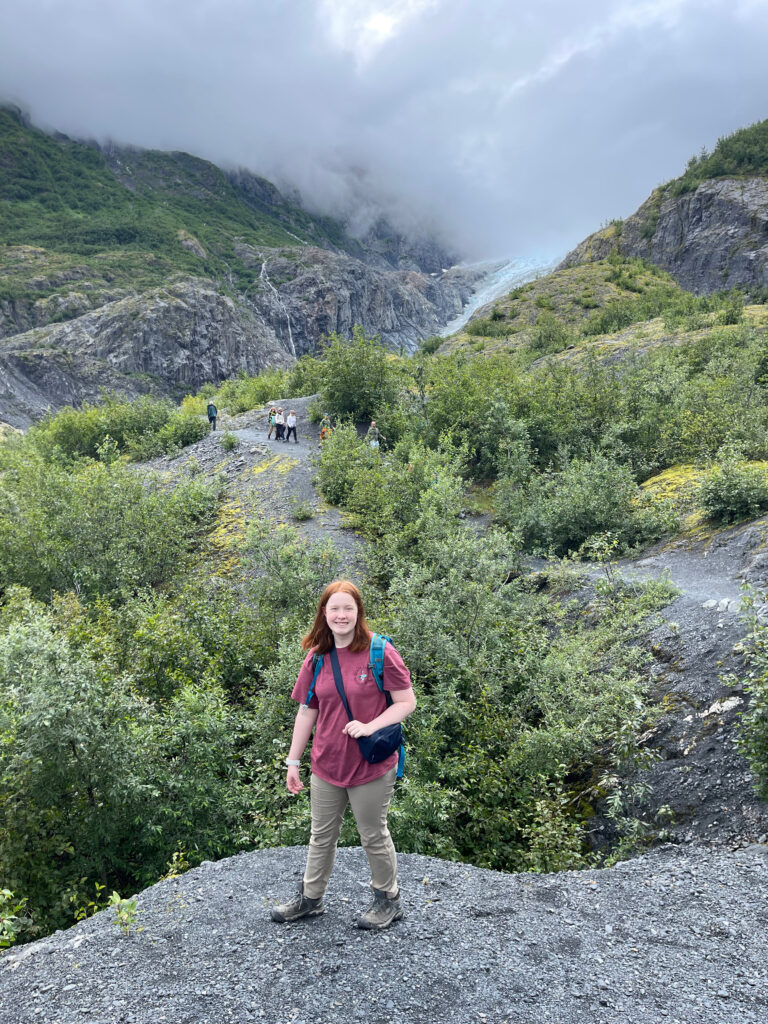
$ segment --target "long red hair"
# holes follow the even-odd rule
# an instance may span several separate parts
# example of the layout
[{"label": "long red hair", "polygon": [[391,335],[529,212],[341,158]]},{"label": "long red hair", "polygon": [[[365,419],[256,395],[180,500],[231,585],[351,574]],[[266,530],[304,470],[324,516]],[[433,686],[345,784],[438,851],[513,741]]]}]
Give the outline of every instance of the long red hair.
[{"label": "long red hair", "polygon": [[355,653],[369,648],[371,634],[366,622],[361,594],[356,586],[348,580],[336,580],[327,586],[320,598],[312,628],[302,641],[302,649],[315,648],[317,654],[324,654],[331,650],[333,643],[333,634],[326,620],[325,609],[330,597],[342,591],[352,596],[357,606],[357,620],[353,640],[347,649]]}]

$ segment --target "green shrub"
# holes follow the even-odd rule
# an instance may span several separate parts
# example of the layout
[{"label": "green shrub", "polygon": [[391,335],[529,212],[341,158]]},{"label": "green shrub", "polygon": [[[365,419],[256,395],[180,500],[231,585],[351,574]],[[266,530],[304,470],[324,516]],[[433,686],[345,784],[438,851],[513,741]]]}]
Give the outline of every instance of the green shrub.
[{"label": "green shrub", "polygon": [[345,505],[357,478],[371,472],[375,466],[379,457],[358,435],[353,424],[341,422],[336,427],[331,435],[323,444],[318,466],[318,484],[325,498],[333,505]]},{"label": "green shrub", "polygon": [[298,522],[306,521],[315,517],[315,508],[309,501],[293,498],[289,500],[289,504],[291,511],[291,517]]},{"label": "green shrub", "polygon": [[735,325],[743,322],[744,300],[743,294],[735,291],[730,297],[725,300],[721,309],[718,315],[718,322],[723,325]]},{"label": "green shrub", "polygon": [[568,327],[553,314],[545,312],[538,317],[529,342],[530,348],[537,353],[546,354],[561,351],[573,342],[573,337]]},{"label": "green shrub", "polygon": [[194,478],[181,481],[172,492],[162,487],[158,478],[143,479],[121,463],[88,463],[72,468],[45,463],[39,458],[31,458],[23,451],[11,470],[6,470],[0,495],[0,586],[24,585],[41,597],[56,591],[74,590],[94,597],[101,594],[116,598],[142,587],[157,585],[174,577],[188,561],[194,544],[215,515],[218,496],[217,488]]},{"label": "green shrub", "polygon": [[355,326],[351,340],[334,333],[328,339],[324,354],[324,366],[321,393],[321,403],[335,416],[350,416],[356,421],[375,419],[376,410],[397,402],[399,387],[399,373],[397,363],[381,344],[377,336],[367,336],[361,327]]},{"label": "green shrub", "polygon": [[421,341],[420,345],[420,349],[424,354],[429,355],[433,354],[438,350],[445,339],[438,335],[434,335]]},{"label": "green shrub", "polygon": [[210,425],[205,417],[180,410],[172,413],[165,424],[154,434],[148,432],[128,437],[127,452],[133,460],[138,461],[150,459],[163,454],[176,454],[183,448],[200,440],[210,433]]},{"label": "green shrub", "polygon": [[610,532],[624,549],[655,538],[677,524],[669,510],[652,505],[637,485],[629,468],[600,453],[595,453],[590,458],[572,458],[562,470],[531,478],[526,486],[513,476],[499,481],[496,493],[497,514],[500,521],[520,536],[527,548],[553,552],[560,555],[579,550],[590,538]]},{"label": "green shrub", "polygon": [[233,433],[227,431],[222,434],[219,442],[221,447],[229,453],[239,446],[239,438]]},{"label": "green shrub", "polygon": [[67,407],[48,417],[29,431],[30,442],[48,458],[59,456],[67,458],[87,457],[97,458],[99,448],[107,435],[116,443],[120,452],[129,449],[136,439],[156,435],[163,430],[174,415],[172,403],[145,395],[131,401],[108,396],[102,405],[94,406],[85,404],[79,409]]},{"label": "green shrub", "polygon": [[492,316],[488,318],[478,318],[470,320],[465,329],[466,333],[471,336],[476,337],[507,338],[511,331],[510,325],[505,321]]},{"label": "green shrub", "polygon": [[706,516],[716,522],[727,524],[742,519],[755,517],[768,510],[768,473],[765,468],[752,465],[746,461],[737,446],[729,445],[718,453],[718,459],[703,476],[697,489],[696,498]]},{"label": "green shrub", "polygon": [[218,398],[221,408],[232,414],[236,414],[252,410],[283,397],[288,397],[290,375],[288,371],[277,369],[270,369],[256,376],[242,374],[223,383],[218,390]]},{"label": "green shrub", "polygon": [[237,754],[237,738],[241,730],[216,687],[187,684],[161,709],[134,694],[128,680],[102,676],[86,651],[75,651],[45,608],[12,591],[5,608],[5,628],[0,636],[0,829],[0,885],[25,896],[34,919],[46,929],[67,926],[95,883],[125,891],[146,886],[162,875],[174,849],[194,850],[196,861],[235,852],[235,826],[245,794]]}]

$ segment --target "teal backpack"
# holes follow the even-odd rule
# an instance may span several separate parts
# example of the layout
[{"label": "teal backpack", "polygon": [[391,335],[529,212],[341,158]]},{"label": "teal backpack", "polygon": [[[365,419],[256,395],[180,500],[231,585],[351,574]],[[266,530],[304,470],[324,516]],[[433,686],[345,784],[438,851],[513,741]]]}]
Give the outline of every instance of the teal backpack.
[{"label": "teal backpack", "polygon": [[[379,691],[383,693],[388,707],[393,703],[391,696],[384,688],[383,672],[384,666],[384,655],[386,644],[391,642],[391,638],[374,632],[371,637],[369,663],[369,667],[372,672]],[[324,656],[315,654],[313,658],[313,676],[305,703],[308,706],[314,694],[316,681],[324,661]],[[402,743],[399,750],[397,769],[397,778],[403,778],[405,759],[405,747]]]}]

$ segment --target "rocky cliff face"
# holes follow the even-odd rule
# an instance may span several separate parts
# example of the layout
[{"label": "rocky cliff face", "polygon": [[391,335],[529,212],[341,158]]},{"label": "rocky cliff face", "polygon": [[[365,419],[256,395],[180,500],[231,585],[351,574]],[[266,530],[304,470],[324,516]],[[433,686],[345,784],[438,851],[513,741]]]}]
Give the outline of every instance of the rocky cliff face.
[{"label": "rocky cliff face", "polygon": [[179,395],[198,388],[204,381],[225,379],[241,370],[254,374],[267,367],[287,365],[293,360],[270,327],[249,308],[220,293],[211,281],[203,279],[180,279],[164,289],[123,297],[68,321],[40,327],[5,338],[0,344],[0,419],[22,428],[49,409],[96,399],[104,389],[131,395],[149,391],[161,394]]},{"label": "rocky cliff face", "polygon": [[346,254],[310,247],[286,250],[261,250],[241,243],[236,250],[242,261],[259,272],[258,280],[242,299],[262,322],[268,325],[285,349],[296,356],[314,351],[323,336],[335,331],[349,337],[355,324],[380,335],[384,344],[394,349],[414,350],[421,339],[435,333],[460,310],[471,294],[480,272],[456,268],[432,277],[415,271],[395,271],[376,268]]},{"label": "rocky cliff face", "polygon": [[671,273],[681,286],[698,294],[737,287],[753,292],[768,285],[768,179],[756,176],[743,179],[716,179],[703,182],[694,191],[676,196],[670,188],[658,190],[618,229],[615,224],[590,236],[567,256],[560,267],[566,267],[602,259],[617,247],[624,255],[647,259]]},{"label": "rocky cliff face", "polygon": [[0,303],[0,329],[6,335],[0,342],[0,421],[24,428],[50,408],[96,400],[104,389],[132,395],[148,391],[176,396],[241,372],[256,373],[268,367],[288,365],[298,356],[315,350],[322,336],[336,331],[349,336],[355,323],[380,334],[387,346],[410,350],[459,311],[473,289],[474,272],[453,270],[437,279],[417,272],[380,271],[347,255],[319,249],[257,250],[242,243],[239,250],[243,261],[260,271],[252,287],[233,298],[222,293],[217,283],[207,278],[178,278],[166,287],[133,293],[84,290],[80,281],[65,293],[34,301]]}]

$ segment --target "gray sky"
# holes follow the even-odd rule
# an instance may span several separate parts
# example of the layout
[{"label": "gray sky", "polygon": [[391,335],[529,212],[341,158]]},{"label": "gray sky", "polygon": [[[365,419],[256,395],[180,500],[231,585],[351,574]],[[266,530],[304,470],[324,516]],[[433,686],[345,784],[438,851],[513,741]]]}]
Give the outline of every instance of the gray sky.
[{"label": "gray sky", "polygon": [[22,104],[37,123],[75,135],[192,152],[225,165],[242,165],[300,190],[307,203],[328,212],[353,215],[361,224],[379,204],[401,223],[434,223],[470,256],[552,256],[563,252],[608,219],[630,214],[657,184],[681,172],[689,156],[735,129],[768,116],[768,0],[500,0],[163,0],[2,0],[0,7],[0,97]]}]

